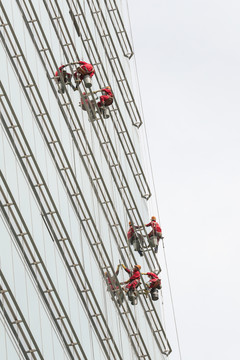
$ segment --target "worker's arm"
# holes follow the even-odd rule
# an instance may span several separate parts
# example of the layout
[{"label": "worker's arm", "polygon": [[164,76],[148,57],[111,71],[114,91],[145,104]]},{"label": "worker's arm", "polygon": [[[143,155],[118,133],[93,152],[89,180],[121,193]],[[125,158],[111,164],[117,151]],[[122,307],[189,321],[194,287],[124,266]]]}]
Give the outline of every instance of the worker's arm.
[{"label": "worker's arm", "polygon": [[151,226],[151,222],[147,224],[145,224],[146,227]]},{"label": "worker's arm", "polygon": [[59,68],[60,73],[61,72],[63,68],[64,68],[68,65],[61,65]]},{"label": "worker's arm", "polygon": [[128,280],[124,282],[120,282],[120,285],[124,285],[130,282],[128,281],[130,280]]},{"label": "worker's arm", "polygon": [[115,274],[118,275],[119,273],[119,271],[120,263],[117,267]]},{"label": "worker's arm", "polygon": [[155,273],[149,272],[146,274],[150,276],[153,278],[158,279],[158,277]]},{"label": "worker's arm", "polygon": [[121,264],[121,265],[126,272],[131,273],[131,271],[123,264]]},{"label": "worker's arm", "polygon": [[72,63],[68,63],[64,65],[62,66],[64,67],[72,65]]}]

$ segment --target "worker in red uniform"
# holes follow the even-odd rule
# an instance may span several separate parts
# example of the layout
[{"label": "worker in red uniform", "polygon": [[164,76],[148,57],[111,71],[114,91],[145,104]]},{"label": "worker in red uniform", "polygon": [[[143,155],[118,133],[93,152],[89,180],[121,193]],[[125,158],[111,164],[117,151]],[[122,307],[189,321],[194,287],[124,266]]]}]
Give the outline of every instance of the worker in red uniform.
[{"label": "worker in red uniform", "polygon": [[151,222],[144,225],[147,227],[151,226],[152,228],[152,230],[148,235],[149,238],[153,236],[156,236],[157,238],[157,244],[155,248],[155,253],[159,252],[158,251],[159,240],[162,238],[162,231],[160,226],[156,221],[156,217],[154,216],[151,217]]},{"label": "worker in red uniform", "polygon": [[[141,255],[139,256],[143,256],[143,252],[141,248],[141,247],[143,244],[143,240],[141,236],[141,234],[139,234],[137,235],[131,223],[131,221],[129,221],[129,226],[130,226],[128,231],[127,234],[127,238],[130,244],[133,245],[133,241],[138,237],[140,244],[140,250],[138,250],[138,253]],[[136,225],[135,227],[136,229],[141,228],[141,227]]]},{"label": "worker in red uniform", "polygon": [[67,65],[63,65],[59,67],[58,71],[55,72],[55,80],[58,85],[60,88],[58,91],[60,93],[64,93],[65,91],[65,85],[70,85],[75,91],[75,86],[71,83],[72,75],[73,74],[69,73],[65,70],[64,69],[68,64]]},{"label": "worker in red uniform", "polygon": [[100,101],[97,103],[98,107],[106,106],[110,106],[113,102],[113,96],[114,98],[112,91],[111,93],[111,88],[110,86],[107,86],[107,87],[96,91],[93,93],[102,92],[102,96],[100,96]]},{"label": "worker in red uniform", "polygon": [[127,293],[129,290],[133,290],[134,291],[139,284],[140,282],[140,272],[141,266],[139,265],[134,265],[134,267],[132,271],[127,268],[122,263],[122,266],[126,272],[127,272],[131,275],[129,279],[121,284],[127,284],[125,288],[122,290],[125,290]]},{"label": "worker in red uniform", "polygon": [[74,74],[75,81],[77,82],[77,86],[76,87],[80,86],[79,85],[82,81],[84,77],[84,76],[88,75],[92,78],[93,74],[94,76],[95,71],[92,65],[83,61],[79,61],[71,64],[74,65],[81,65],[79,66],[78,66],[75,73]]},{"label": "worker in red uniform", "polygon": [[149,272],[145,273],[140,273],[143,275],[147,275],[150,279],[146,284],[147,289],[144,290],[146,295],[148,295],[148,294],[151,290],[156,288],[161,289],[161,279],[153,272]]}]

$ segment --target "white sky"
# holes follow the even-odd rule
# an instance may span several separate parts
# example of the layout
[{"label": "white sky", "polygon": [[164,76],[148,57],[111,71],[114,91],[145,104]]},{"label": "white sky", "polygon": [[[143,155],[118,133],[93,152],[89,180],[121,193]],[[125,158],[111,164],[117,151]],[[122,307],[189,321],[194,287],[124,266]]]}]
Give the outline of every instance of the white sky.
[{"label": "white sky", "polygon": [[[240,303],[239,259],[240,251],[239,235],[240,181],[239,154],[240,150],[239,98],[240,92],[240,26],[239,22],[240,4],[237,0],[224,1],[206,0],[165,1],[161,0],[130,0],[129,4],[132,28],[145,116],[148,132],[163,229],[169,270],[177,320],[182,356],[182,360],[239,359],[240,347],[239,343]],[[180,359],[175,343],[172,325],[167,332],[173,347],[172,360]]]}]

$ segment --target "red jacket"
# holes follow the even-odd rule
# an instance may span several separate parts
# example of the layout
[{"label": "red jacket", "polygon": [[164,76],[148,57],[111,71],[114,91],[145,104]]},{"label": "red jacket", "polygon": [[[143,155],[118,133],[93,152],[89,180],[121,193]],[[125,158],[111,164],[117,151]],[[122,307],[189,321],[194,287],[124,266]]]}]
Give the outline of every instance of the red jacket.
[{"label": "red jacket", "polygon": [[[87,70],[91,78],[94,74],[95,72],[95,70],[94,70],[92,65],[83,61],[79,61],[78,63],[83,66],[84,69]],[[74,77],[75,75],[76,74],[78,73],[74,73]]]},{"label": "red jacket", "polygon": [[162,231],[160,227],[160,226],[156,221],[152,220],[150,223],[146,224],[146,227],[151,226],[153,230],[155,230],[157,232],[161,233]]},{"label": "red jacket", "polygon": [[157,275],[155,273],[149,272],[146,274],[152,279],[159,279]]},{"label": "red jacket", "polygon": [[[66,66],[64,65],[63,65],[59,67],[59,72],[62,72],[62,69]],[[59,74],[57,70],[55,73],[55,76],[59,76]]]},{"label": "red jacket", "polygon": [[149,283],[150,289],[157,288],[161,289],[161,281],[155,273],[149,272],[147,274],[150,279],[148,283]]},{"label": "red jacket", "polygon": [[106,88],[100,90],[102,90],[103,93],[103,91],[107,93],[108,96],[113,97],[113,94],[110,89]]},{"label": "red jacket", "polygon": [[130,226],[130,227],[127,234],[127,239],[129,240],[134,234],[134,230],[132,226]]},{"label": "red jacket", "polygon": [[[128,240],[133,236],[135,232],[133,227],[131,224],[127,234],[127,238]],[[142,227],[140,226],[135,225],[135,229],[138,229]]]},{"label": "red jacket", "polygon": [[[63,70],[65,66],[66,65],[61,65],[58,70],[58,71],[55,72],[55,76],[60,76],[60,72],[61,74]],[[66,81],[71,79],[72,75],[70,73],[66,72],[64,74],[64,80]]]},{"label": "red jacket", "polygon": [[126,268],[125,267],[125,271],[129,273],[130,274],[132,274],[129,280],[130,280],[130,282],[134,280],[139,280],[140,278],[140,271],[138,270],[134,270],[132,271]]}]

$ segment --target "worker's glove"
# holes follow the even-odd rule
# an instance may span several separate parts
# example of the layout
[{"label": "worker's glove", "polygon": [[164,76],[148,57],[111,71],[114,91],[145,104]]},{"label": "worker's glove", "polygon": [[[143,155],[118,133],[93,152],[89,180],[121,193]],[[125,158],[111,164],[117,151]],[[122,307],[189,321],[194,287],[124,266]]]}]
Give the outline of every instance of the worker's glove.
[{"label": "worker's glove", "polygon": [[126,269],[126,266],[123,264],[121,264],[124,269]]}]

